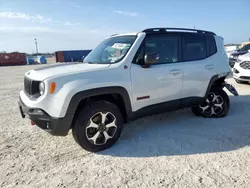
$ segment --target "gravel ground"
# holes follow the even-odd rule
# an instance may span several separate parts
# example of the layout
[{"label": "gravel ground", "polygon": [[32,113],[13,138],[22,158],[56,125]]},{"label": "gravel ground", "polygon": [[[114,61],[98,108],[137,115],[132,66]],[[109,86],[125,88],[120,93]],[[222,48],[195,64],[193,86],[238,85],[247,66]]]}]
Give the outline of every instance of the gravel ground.
[{"label": "gravel ground", "polygon": [[250,85],[240,85],[235,83],[233,79],[227,80],[234,84],[240,93],[239,97],[230,96],[231,100],[231,110],[226,118],[218,119],[207,119],[195,117],[188,109],[178,111],[140,119],[126,126],[119,142],[108,150],[96,154],[87,152],[79,147],[74,141],[71,133],[66,137],[54,137],[34,126],[32,127],[27,119],[22,119],[18,110],[17,103],[19,92],[22,88],[23,74],[34,66],[25,66],[21,67],[0,67],[0,170],[0,187],[7,187],[89,187],[179,187],[223,187],[227,188],[236,187],[250,187],[250,120],[249,116],[250,106]]}]

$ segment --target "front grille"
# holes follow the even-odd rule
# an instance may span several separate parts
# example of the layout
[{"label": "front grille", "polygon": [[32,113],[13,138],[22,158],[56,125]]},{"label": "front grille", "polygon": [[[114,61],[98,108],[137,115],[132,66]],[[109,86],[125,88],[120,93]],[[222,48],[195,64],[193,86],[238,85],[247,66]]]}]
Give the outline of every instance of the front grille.
[{"label": "front grille", "polygon": [[240,62],[240,67],[242,67],[244,69],[250,69],[250,61],[245,61],[241,63]]},{"label": "front grille", "polygon": [[24,89],[25,93],[29,95],[30,96],[38,95],[39,93],[39,81],[35,81],[30,79],[26,77],[24,79]]},{"label": "front grille", "polygon": [[250,76],[240,76],[240,79],[243,79],[250,80]]}]

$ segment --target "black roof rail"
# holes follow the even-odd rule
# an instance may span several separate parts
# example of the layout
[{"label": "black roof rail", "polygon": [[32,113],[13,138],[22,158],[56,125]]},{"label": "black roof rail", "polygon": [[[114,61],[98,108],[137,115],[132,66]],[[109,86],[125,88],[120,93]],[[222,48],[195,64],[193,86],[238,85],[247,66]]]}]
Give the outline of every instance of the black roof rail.
[{"label": "black roof rail", "polygon": [[207,34],[216,35],[214,32],[202,30],[195,29],[183,28],[147,28],[149,29],[145,29],[141,32],[152,33],[158,32],[161,33],[165,33],[172,30],[173,32],[173,30],[180,31],[191,31],[199,33]]}]

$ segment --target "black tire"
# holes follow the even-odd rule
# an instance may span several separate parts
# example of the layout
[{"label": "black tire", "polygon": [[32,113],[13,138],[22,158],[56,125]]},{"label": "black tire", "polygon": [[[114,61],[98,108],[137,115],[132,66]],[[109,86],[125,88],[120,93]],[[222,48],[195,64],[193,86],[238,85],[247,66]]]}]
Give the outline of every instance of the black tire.
[{"label": "black tire", "polygon": [[[222,110],[221,108],[217,114],[208,114],[204,112],[203,111],[200,107],[200,105],[191,108],[192,112],[197,116],[201,116],[205,118],[220,118],[224,117],[228,114],[230,107],[230,101],[229,97],[225,91],[221,89],[222,90],[215,90],[210,92],[211,94],[215,93],[214,94],[221,97],[222,100],[223,98]],[[205,101],[203,105],[202,103],[201,106],[204,106],[208,104]]]},{"label": "black tire", "polygon": [[194,115],[198,116],[202,116],[202,114],[199,110],[199,107],[195,106],[196,107],[192,107],[191,110],[192,111]]},{"label": "black tire", "polygon": [[[113,145],[117,142],[120,136],[123,129],[123,126],[124,120],[119,108],[114,104],[107,101],[98,101],[92,103],[84,108],[82,110],[79,114],[72,129],[72,133],[75,141],[84,149],[91,152],[96,152],[104,150],[111,147]],[[113,115],[114,118],[115,116],[116,127],[117,125],[116,130],[112,138],[108,139],[107,142],[102,145],[97,145],[91,142],[92,141],[88,139],[86,132],[87,134],[87,128],[91,118],[96,114],[100,112],[104,113],[108,112]],[[104,134],[101,135],[104,136]]]},{"label": "black tire", "polygon": [[247,84],[249,82],[245,81],[241,81],[237,79],[235,79],[236,83],[241,84]]}]

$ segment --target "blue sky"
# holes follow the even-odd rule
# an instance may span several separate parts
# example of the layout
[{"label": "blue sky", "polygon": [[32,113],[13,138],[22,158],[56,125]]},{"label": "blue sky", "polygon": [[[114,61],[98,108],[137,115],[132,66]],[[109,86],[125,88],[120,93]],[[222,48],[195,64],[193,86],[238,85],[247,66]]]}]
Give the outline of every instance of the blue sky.
[{"label": "blue sky", "polygon": [[250,39],[250,0],[208,0],[204,1],[198,0],[153,0],[155,1],[131,0],[122,1],[116,0],[43,0],[39,1],[31,0],[0,0],[0,51],[12,51],[35,52],[34,38],[37,38],[40,52],[50,52],[59,50],[78,49],[92,49],[105,37],[113,33],[130,32],[138,31],[150,27],[175,27],[194,28],[194,24],[197,29],[211,30],[225,39],[225,43],[241,43]]}]

